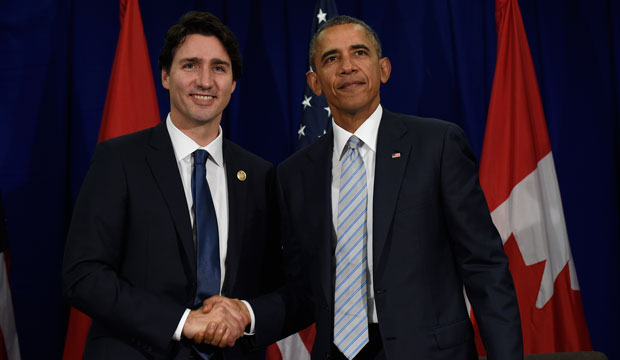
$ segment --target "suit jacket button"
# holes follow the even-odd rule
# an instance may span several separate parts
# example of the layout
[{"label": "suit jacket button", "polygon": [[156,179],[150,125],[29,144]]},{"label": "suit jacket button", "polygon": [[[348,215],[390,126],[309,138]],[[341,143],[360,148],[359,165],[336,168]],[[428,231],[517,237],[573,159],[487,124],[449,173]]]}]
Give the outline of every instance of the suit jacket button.
[{"label": "suit jacket button", "polygon": [[375,292],[376,295],[381,295],[385,293],[387,291],[383,289],[376,289]]}]

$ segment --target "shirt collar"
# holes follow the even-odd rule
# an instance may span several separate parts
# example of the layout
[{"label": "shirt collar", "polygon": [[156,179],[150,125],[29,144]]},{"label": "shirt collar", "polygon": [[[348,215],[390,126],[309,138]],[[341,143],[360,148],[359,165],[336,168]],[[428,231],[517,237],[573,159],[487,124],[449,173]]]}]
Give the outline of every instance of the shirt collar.
[{"label": "shirt collar", "polygon": [[198,149],[205,149],[209,154],[211,159],[219,166],[223,166],[223,153],[222,149],[223,139],[223,132],[220,125],[218,136],[210,143],[206,146],[202,147],[176,127],[173,123],[169,113],[166,120],[166,124],[171,140],[177,161],[177,162],[182,160],[189,156],[191,156],[194,151]]},{"label": "shirt collar", "polygon": [[376,110],[372,113],[368,119],[364,121],[360,127],[353,134],[344,129],[339,126],[332,119],[332,124],[334,136],[334,153],[339,155],[339,157],[351,135],[357,136],[368,148],[374,152],[376,152],[376,148],[378,129],[382,115],[382,107],[380,104]]}]

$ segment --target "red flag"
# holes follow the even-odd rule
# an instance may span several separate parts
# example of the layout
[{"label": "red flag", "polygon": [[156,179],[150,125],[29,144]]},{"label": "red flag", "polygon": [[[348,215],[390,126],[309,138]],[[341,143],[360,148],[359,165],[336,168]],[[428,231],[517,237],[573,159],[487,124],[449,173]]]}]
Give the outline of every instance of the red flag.
[{"label": "red flag", "polygon": [[[487,199],[494,223],[503,239],[517,293],[522,323],[525,353],[583,351],[592,349],[583,311],[580,292],[567,234],[558,184],[539,89],[517,0],[496,0],[496,16],[498,40],[497,61],[488,114],[480,168],[480,182]],[[477,332],[477,343],[482,355],[484,351]]]},{"label": "red flag", "polygon": [[315,323],[305,329],[273,344],[268,347],[266,353],[266,360],[309,360],[316,333]]},{"label": "red flag", "polygon": [[160,122],[160,116],[151,66],[139,8],[138,0],[120,0],[121,14],[121,28],[108,89],[102,122],[100,127],[99,142],[106,139],[119,136],[141,130],[155,125]]},{"label": "red flag", "polygon": [[[157,100],[154,81],[139,7],[138,0],[120,0],[120,10],[121,28],[108,89],[98,142],[154,126],[160,122],[160,115]],[[64,352],[62,360],[75,360],[82,359],[87,334],[91,322],[90,318],[72,307],[70,315]]]}]

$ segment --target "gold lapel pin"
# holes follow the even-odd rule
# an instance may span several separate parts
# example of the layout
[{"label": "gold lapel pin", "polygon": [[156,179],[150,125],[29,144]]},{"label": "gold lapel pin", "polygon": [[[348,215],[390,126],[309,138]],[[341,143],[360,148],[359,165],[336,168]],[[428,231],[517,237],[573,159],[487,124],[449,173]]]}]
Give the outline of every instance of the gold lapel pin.
[{"label": "gold lapel pin", "polygon": [[237,176],[238,180],[242,181],[242,182],[246,180],[247,176],[245,172],[243,170],[239,170],[237,173]]}]

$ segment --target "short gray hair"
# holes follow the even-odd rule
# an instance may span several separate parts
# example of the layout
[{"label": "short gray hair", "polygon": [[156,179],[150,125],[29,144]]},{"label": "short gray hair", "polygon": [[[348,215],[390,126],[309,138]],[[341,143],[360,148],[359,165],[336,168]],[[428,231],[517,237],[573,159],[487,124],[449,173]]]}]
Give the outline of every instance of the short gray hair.
[{"label": "short gray hair", "polygon": [[314,59],[317,49],[317,40],[319,35],[328,28],[339,25],[350,24],[355,24],[359,25],[364,29],[371,40],[374,44],[377,52],[378,58],[382,58],[382,52],[380,40],[376,32],[362,20],[350,16],[340,15],[342,16],[337,16],[330,19],[317,30],[310,41],[309,50],[309,63],[314,71],[315,68]]}]

